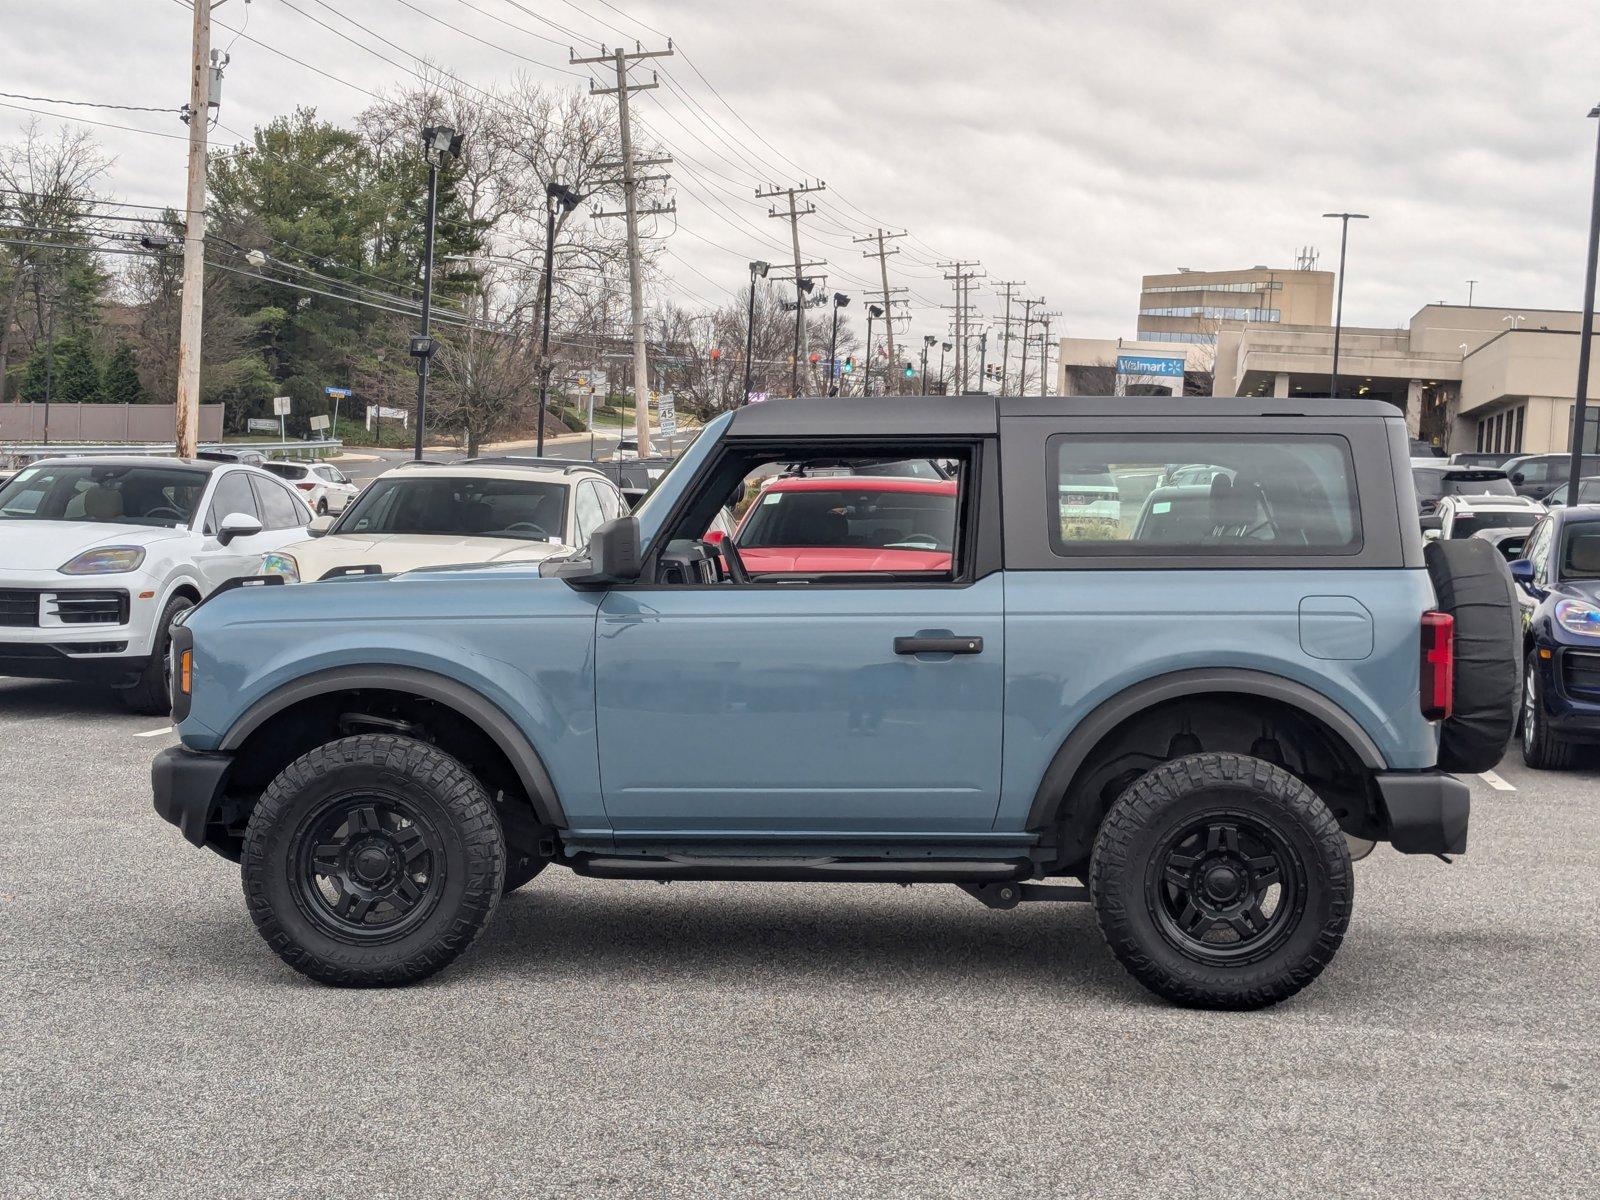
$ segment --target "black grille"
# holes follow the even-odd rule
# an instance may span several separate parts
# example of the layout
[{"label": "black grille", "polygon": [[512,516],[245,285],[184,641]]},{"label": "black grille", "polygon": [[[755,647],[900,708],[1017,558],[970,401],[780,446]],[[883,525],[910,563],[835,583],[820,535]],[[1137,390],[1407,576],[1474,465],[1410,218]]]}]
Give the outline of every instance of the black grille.
[{"label": "black grille", "polygon": [[55,592],[48,612],[65,624],[124,624],[128,617],[129,596],[126,591],[90,591]]},{"label": "black grille", "polygon": [[1563,669],[1565,686],[1568,694],[1600,698],[1600,653],[1596,653],[1568,650],[1563,653]]},{"label": "black grille", "polygon": [[0,589],[0,627],[38,627],[39,595],[38,590]]}]

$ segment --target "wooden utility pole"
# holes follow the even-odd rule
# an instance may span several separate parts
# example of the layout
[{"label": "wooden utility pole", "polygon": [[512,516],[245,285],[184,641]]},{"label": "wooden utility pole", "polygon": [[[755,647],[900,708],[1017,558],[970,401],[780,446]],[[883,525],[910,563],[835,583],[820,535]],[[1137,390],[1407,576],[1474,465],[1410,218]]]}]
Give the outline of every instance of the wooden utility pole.
[{"label": "wooden utility pole", "polygon": [[955,373],[958,385],[957,392],[962,393],[968,390],[968,369],[967,328],[971,289],[975,281],[983,277],[971,269],[981,265],[975,261],[954,261],[938,265],[954,272],[943,277],[954,283],[955,303],[953,307],[955,311],[955,328],[956,354]]},{"label": "wooden utility pole", "polygon": [[1022,354],[1019,372],[1019,394],[1026,394],[1027,385],[1026,378],[1026,368],[1028,356],[1029,336],[1029,329],[1033,307],[1045,303],[1044,298],[1023,300],[1024,312],[1021,340],[1022,344]]},{"label": "wooden utility pole", "polygon": [[1025,281],[1004,281],[996,284],[1004,293],[1004,314],[1002,319],[1000,383],[999,394],[1005,394],[1008,371],[1011,336],[1011,302],[1014,289],[1025,286]]},{"label": "wooden utility pole", "polygon": [[1044,396],[1048,394],[1048,383],[1050,352],[1050,331],[1052,319],[1061,314],[1057,311],[1050,311],[1040,315],[1039,319],[1042,323],[1041,346],[1041,379],[1039,395]]},{"label": "wooden utility pole", "polygon": [[189,125],[186,201],[186,228],[184,244],[175,420],[176,454],[181,457],[194,457],[198,449],[205,255],[207,162],[207,136],[212,104],[213,73],[210,49],[211,10],[227,0],[194,0],[190,98],[183,117]]},{"label": "wooden utility pole", "polygon": [[816,213],[815,206],[808,201],[804,209],[798,208],[795,197],[824,190],[827,184],[819,180],[814,184],[802,182],[798,187],[756,189],[755,194],[758,199],[785,196],[787,201],[787,211],[769,205],[769,218],[787,219],[791,226],[794,280],[796,287],[796,323],[791,368],[791,396],[798,395],[800,362],[804,351],[805,322],[804,317],[807,290],[803,273],[809,267],[827,265],[820,262],[806,263],[802,258],[798,229],[800,217]]},{"label": "wooden utility pole", "polygon": [[627,71],[631,62],[644,59],[672,56],[673,50],[670,38],[665,50],[643,51],[637,42],[633,53],[619,47],[611,52],[592,57],[579,58],[569,54],[570,64],[577,65],[606,63],[614,67],[616,82],[615,87],[597,88],[591,80],[590,95],[617,95],[618,103],[621,161],[603,166],[620,167],[624,209],[614,212],[595,212],[595,218],[625,216],[630,283],[631,320],[633,337],[635,425],[639,457],[650,456],[649,398],[650,393],[638,228],[638,216],[675,212],[674,202],[640,211],[638,200],[638,184],[648,180],[636,174],[637,167],[670,163],[670,158],[635,160],[632,150],[629,97],[632,92],[658,88],[659,82],[653,78],[649,84],[629,84]]},{"label": "wooden utility pole", "polygon": [[[888,250],[885,245],[887,240],[905,237],[906,232],[890,233],[879,227],[874,234],[851,239],[855,243],[876,243],[876,249],[863,251],[863,258],[877,257],[880,268],[881,290],[881,301],[885,314],[884,322],[888,357],[895,381],[891,389],[897,393],[903,390],[904,374],[899,371],[895,353],[893,335],[895,294],[906,291],[904,287],[891,289],[887,273],[887,256],[900,253],[898,249]],[[886,395],[892,386],[886,383]]]}]

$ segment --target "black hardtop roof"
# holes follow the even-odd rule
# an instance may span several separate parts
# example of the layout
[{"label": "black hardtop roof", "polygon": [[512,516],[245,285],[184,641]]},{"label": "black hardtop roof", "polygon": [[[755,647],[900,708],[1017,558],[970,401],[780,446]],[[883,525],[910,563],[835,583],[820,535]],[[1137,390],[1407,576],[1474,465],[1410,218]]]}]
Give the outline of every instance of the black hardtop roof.
[{"label": "black hardtop roof", "polygon": [[882,397],[809,397],[778,399],[749,405],[737,410],[728,428],[729,437],[748,438],[812,436],[979,436],[996,434],[1001,418],[1043,416],[1215,417],[1298,416],[1354,418],[1401,418],[1399,410],[1385,401],[1350,399],[1287,400],[1282,398],[1156,397],[1074,397],[890,396]]}]

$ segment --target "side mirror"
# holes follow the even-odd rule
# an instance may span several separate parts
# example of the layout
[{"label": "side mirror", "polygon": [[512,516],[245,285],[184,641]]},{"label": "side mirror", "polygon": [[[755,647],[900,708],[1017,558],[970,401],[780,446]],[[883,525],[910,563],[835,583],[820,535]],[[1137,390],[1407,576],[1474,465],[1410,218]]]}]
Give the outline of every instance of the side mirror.
[{"label": "side mirror", "polygon": [[1509,562],[1509,570],[1514,581],[1520,585],[1525,586],[1531,585],[1533,581],[1533,565],[1530,559],[1521,558]]},{"label": "side mirror", "polygon": [[1424,540],[1430,542],[1442,539],[1442,529],[1436,526],[1429,528],[1425,528],[1423,531]]},{"label": "side mirror", "polygon": [[1510,482],[1515,486],[1520,486],[1524,484],[1525,480],[1525,474],[1521,471],[1513,473],[1510,477]]},{"label": "side mirror", "polygon": [[580,589],[605,587],[637,580],[642,572],[642,560],[639,523],[636,517],[627,515],[604,522],[594,530],[587,547],[587,557],[561,560],[552,563],[550,574],[563,579],[571,586]]},{"label": "side mirror", "polygon": [[719,545],[723,542],[726,535],[723,530],[717,529],[708,531],[702,540],[713,545]]},{"label": "side mirror", "polygon": [[235,538],[252,536],[262,532],[264,526],[256,517],[241,513],[231,513],[222,518],[217,535],[219,543],[225,546],[231,543]]},{"label": "side mirror", "polygon": [[309,537],[316,538],[324,536],[331,528],[336,518],[331,515],[321,515],[312,519],[306,526],[306,532]]}]

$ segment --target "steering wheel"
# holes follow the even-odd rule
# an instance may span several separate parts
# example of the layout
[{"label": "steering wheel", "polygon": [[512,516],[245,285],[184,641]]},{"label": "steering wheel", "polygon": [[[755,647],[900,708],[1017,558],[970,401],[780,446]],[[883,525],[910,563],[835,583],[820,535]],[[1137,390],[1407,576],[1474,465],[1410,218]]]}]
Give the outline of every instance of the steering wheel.
[{"label": "steering wheel", "polygon": [[166,517],[177,520],[183,520],[184,514],[176,509],[169,506],[158,506],[147,510],[144,516],[147,518]]},{"label": "steering wheel", "polygon": [[538,536],[547,538],[551,535],[542,527],[532,522],[524,521],[518,521],[505,526],[502,531],[507,533],[522,530],[530,531]]},{"label": "steering wheel", "polygon": [[737,547],[731,538],[724,537],[717,545],[730,581],[738,585],[749,584],[750,576]]}]

